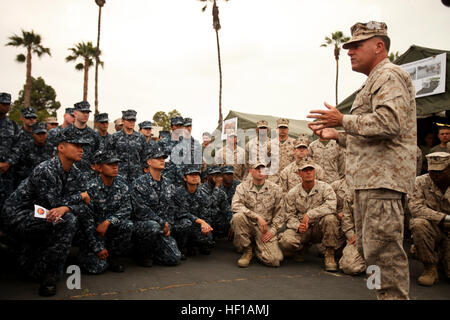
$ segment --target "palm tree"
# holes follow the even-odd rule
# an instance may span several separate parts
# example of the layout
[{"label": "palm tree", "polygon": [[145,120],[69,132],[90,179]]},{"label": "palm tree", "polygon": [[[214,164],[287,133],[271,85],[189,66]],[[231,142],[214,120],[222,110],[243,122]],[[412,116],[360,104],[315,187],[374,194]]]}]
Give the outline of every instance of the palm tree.
[{"label": "palm tree", "polygon": [[26,80],[24,96],[24,106],[29,108],[30,104],[31,82],[32,58],[32,53],[37,54],[39,58],[44,54],[51,56],[50,49],[46,48],[41,45],[41,37],[39,34],[35,34],[33,30],[29,32],[22,30],[22,37],[15,35],[9,37],[10,42],[7,43],[6,46],[23,47],[27,48],[27,55],[21,54],[17,55],[16,60],[17,62],[22,63],[26,62]]},{"label": "palm tree", "polygon": [[88,43],[82,42],[78,43],[74,48],[69,48],[68,50],[72,51],[72,55],[70,55],[65,58],[66,62],[74,61],[79,58],[83,58],[83,63],[78,63],[74,68],[79,71],[84,70],[83,100],[87,102],[88,90],[88,75],[89,69],[93,64],[94,59],[98,58],[100,64],[103,68],[103,62],[99,58],[102,52],[96,48],[98,47],[93,47],[92,42],[86,42]]},{"label": "palm tree", "polygon": [[[219,98],[219,122],[218,120],[219,125],[221,125],[223,120],[222,111],[222,77],[221,58],[220,53],[219,36],[218,32],[221,28],[219,17],[219,10],[217,4],[217,0],[210,0],[208,1],[213,2],[212,12],[213,20],[213,27],[216,33],[216,38],[218,54],[219,78],[220,76]],[[203,13],[207,8],[207,2],[204,7],[202,9]],[[209,0],[198,0],[202,2],[206,2]],[[230,0],[226,0],[224,1],[228,1]]]},{"label": "palm tree", "polygon": [[325,42],[320,46],[323,47],[327,47],[331,45],[334,45],[334,54],[336,62],[336,105],[338,105],[338,77],[339,61],[339,57],[342,44],[350,40],[350,37],[344,36],[343,32],[341,31],[337,31],[333,33],[331,38],[327,37],[325,37]]},{"label": "palm tree", "polygon": [[[101,16],[102,8],[105,3],[105,0],[95,0],[96,4],[99,6],[98,27],[97,46],[98,50],[100,48],[100,44],[101,24]],[[95,71],[95,103],[94,101],[95,107],[95,114],[98,114],[98,70],[99,60],[97,56],[96,60]]]},{"label": "palm tree", "polygon": [[399,58],[400,55],[398,51],[397,52],[393,53],[395,52],[391,52],[388,57],[389,57],[389,59],[392,63]]}]

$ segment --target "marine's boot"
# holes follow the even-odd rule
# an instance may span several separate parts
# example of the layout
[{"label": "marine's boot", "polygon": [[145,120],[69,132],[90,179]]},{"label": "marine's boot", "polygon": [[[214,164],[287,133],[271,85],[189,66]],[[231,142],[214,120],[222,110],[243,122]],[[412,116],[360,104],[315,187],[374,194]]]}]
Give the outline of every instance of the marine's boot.
[{"label": "marine's boot", "polygon": [[325,270],[328,271],[333,272],[338,271],[337,264],[335,260],[334,253],[335,253],[333,248],[327,247],[325,250]]},{"label": "marine's boot", "polygon": [[436,283],[437,283],[439,278],[438,276],[437,267],[436,265],[428,264],[424,264],[425,269],[421,276],[418,279],[418,283],[423,286],[431,286]]},{"label": "marine's boot", "polygon": [[248,267],[251,261],[253,255],[252,250],[253,252],[253,245],[252,247],[251,245],[245,248],[244,247],[243,253],[241,257],[238,261],[238,266],[241,267]]}]

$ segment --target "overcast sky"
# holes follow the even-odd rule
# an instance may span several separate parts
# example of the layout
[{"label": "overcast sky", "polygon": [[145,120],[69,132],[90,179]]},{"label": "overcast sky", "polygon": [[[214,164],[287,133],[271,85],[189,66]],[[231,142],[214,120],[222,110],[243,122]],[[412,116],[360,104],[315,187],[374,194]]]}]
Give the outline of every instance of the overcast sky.
[{"label": "overcast sky", "polygon": [[[403,53],[413,44],[450,51],[450,8],[443,6],[440,0],[377,0],[314,1],[298,0],[231,0],[227,2],[218,0],[222,28],[219,32],[223,75],[223,117],[231,110],[299,119],[305,119],[309,109],[323,106],[324,100],[335,105],[335,62],[332,48],[321,48],[324,37],[339,29],[349,36],[353,23],[374,20],[386,22],[391,40],[391,51]],[[107,0],[102,12],[102,30],[100,47],[103,52],[104,68],[99,70],[99,112],[108,112],[111,121],[121,116],[121,110],[136,109],[138,121],[151,120],[156,111],[169,111],[175,108],[184,116],[193,118],[193,134],[200,140],[202,131],[212,131],[217,127],[219,81],[215,32],[212,27],[211,5],[206,12],[200,11],[204,3],[194,0]],[[98,8],[94,0],[0,0],[0,43],[0,91],[10,92],[15,100],[25,81],[25,64],[15,63],[15,56],[25,50],[5,46],[9,36],[33,29],[42,36],[42,44],[51,49],[52,57],[33,58],[33,77],[40,76],[55,89],[62,107],[58,112],[58,118],[61,122],[64,109],[83,99],[83,73],[74,69],[75,63],[66,63],[64,59],[70,53],[67,49],[82,41],[91,41],[96,45]],[[352,72],[346,50],[341,50],[339,97],[340,102],[359,87],[365,79],[364,75]],[[89,102],[94,105],[94,67],[89,74]]]}]

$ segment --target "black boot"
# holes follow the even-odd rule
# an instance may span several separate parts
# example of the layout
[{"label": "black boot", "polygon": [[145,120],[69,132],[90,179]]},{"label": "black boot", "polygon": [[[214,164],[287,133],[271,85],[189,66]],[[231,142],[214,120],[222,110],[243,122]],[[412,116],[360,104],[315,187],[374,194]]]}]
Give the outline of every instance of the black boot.
[{"label": "black boot", "polygon": [[57,277],[53,274],[46,274],[43,278],[40,285],[39,290],[39,295],[46,297],[48,297],[56,295],[57,288],[56,287],[57,281]]},{"label": "black boot", "polygon": [[117,273],[121,273],[125,271],[125,269],[123,265],[121,264],[120,263],[118,258],[116,257],[111,257],[113,258],[109,258],[108,262],[109,266],[108,269],[112,271]]}]

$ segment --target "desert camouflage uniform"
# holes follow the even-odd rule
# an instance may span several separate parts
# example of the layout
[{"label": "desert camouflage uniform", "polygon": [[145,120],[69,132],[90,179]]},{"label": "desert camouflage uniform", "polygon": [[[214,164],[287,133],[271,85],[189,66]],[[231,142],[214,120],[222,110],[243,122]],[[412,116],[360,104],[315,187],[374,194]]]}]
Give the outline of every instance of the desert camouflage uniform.
[{"label": "desert camouflage uniform", "polygon": [[349,115],[344,115],[342,124],[347,134],[339,134],[339,143],[346,146],[346,170],[349,187],[355,190],[355,223],[358,249],[368,265],[377,265],[381,271],[381,289],[376,291],[378,299],[407,299],[409,294],[409,272],[407,256],[403,248],[403,228],[405,195],[412,191],[416,172],[416,111],[414,87],[409,74],[400,67],[393,64],[387,58],[377,64],[356,96]]},{"label": "desert camouflage uniform", "polygon": [[295,161],[295,155],[293,152],[295,139],[288,137],[284,142],[280,142],[278,137],[271,140],[272,154],[272,162],[273,162],[278,160],[278,176],[282,171],[282,170],[288,166],[291,162]]},{"label": "desert camouflage uniform", "polygon": [[[115,177],[112,186],[106,186],[99,175],[94,179],[89,181],[87,190],[91,200],[89,205],[90,221],[88,232],[90,237],[84,237],[80,244],[80,250],[78,260],[81,267],[85,270],[90,273],[96,274],[104,272],[108,267],[108,261],[100,259],[96,254],[107,248],[109,258],[116,258],[130,248],[133,231],[133,224],[130,219],[132,210],[130,193],[126,181],[120,176]],[[104,237],[99,236],[96,232],[97,225],[107,220],[111,223]]]},{"label": "desert camouflage uniform", "polygon": [[237,180],[242,181],[247,174],[246,170],[245,161],[245,150],[237,145],[235,150],[231,150],[226,146],[225,146],[216,152],[215,157],[215,164],[220,165],[224,164],[225,165],[232,165],[234,169],[233,179]]},{"label": "desert camouflage uniform", "polygon": [[142,164],[145,157],[145,151],[147,153],[145,137],[141,134],[135,131],[128,136],[122,128],[122,130],[113,134],[107,143],[106,149],[115,151],[120,160],[119,167],[119,174],[126,180],[128,185],[131,187],[134,179],[142,175]]},{"label": "desert camouflage uniform", "polygon": [[201,232],[201,225],[194,222],[199,218],[205,220],[210,226],[213,219],[214,212],[209,207],[211,204],[210,196],[198,187],[192,195],[183,184],[177,188],[173,198],[174,208],[178,216],[183,217],[183,221],[185,221],[183,230],[179,229],[177,241],[182,249],[197,246],[202,249],[210,249],[214,247],[215,243],[211,233],[207,235],[203,235]]},{"label": "desert camouflage uniform", "polygon": [[223,183],[220,187],[220,189],[224,191],[227,197],[228,204],[231,206],[233,196],[234,196],[237,186],[242,182],[234,179],[231,187],[226,187]]},{"label": "desert camouflage uniform", "polygon": [[[233,244],[238,251],[242,251],[254,242],[256,244],[255,249],[256,257],[263,263],[270,266],[279,266],[283,259],[283,255],[280,249],[277,238],[277,234],[283,225],[285,216],[283,208],[283,200],[281,187],[271,182],[266,180],[260,191],[256,188],[251,180],[246,180],[237,187],[235,195],[232,201],[232,211],[234,212],[231,224],[234,234]],[[262,235],[258,223],[258,216],[261,216],[268,223],[268,231],[273,234],[273,238],[264,244],[261,239]]]},{"label": "desert camouflage uniform", "polygon": [[[69,253],[73,238],[77,230],[78,220],[87,213],[87,208],[81,197],[81,193],[85,191],[85,182],[79,169],[74,164],[69,172],[65,172],[57,156],[38,165],[33,171],[28,178],[24,180],[5,202],[2,219],[9,236],[17,240],[20,244],[20,250],[18,260],[20,268],[33,278],[39,279],[46,274],[62,275],[64,264]],[[34,204],[36,204],[48,209],[66,206],[71,210],[63,215],[63,219],[54,224],[45,219],[34,217]]]},{"label": "desert camouflage uniform", "polygon": [[13,146],[16,144],[16,140],[19,129],[18,125],[13,121],[5,117],[4,119],[0,119],[0,162],[7,162],[10,164],[10,168],[4,173],[0,173],[0,211],[2,210],[2,206],[7,197],[14,191],[14,180],[12,172],[12,167],[17,161],[17,156],[14,155],[12,151]]},{"label": "desert camouflage uniform", "polygon": [[418,259],[425,264],[437,265],[441,257],[447,277],[450,277],[450,236],[448,230],[444,230],[438,225],[445,216],[450,214],[450,188],[448,188],[444,194],[441,191],[430,178],[429,173],[416,178],[414,195],[409,200],[409,207],[413,218],[410,223],[411,228]]},{"label": "desert camouflage uniform", "polygon": [[[285,197],[286,224],[287,228],[283,233],[279,235],[279,243],[285,255],[291,255],[314,243],[320,243],[325,247],[330,247],[336,250],[339,246],[338,238],[339,234],[339,223],[336,214],[336,196],[330,185],[321,181],[315,180],[314,186],[308,194],[303,188],[302,184],[299,184],[289,191]],[[300,224],[305,214],[310,218],[308,230],[304,233],[298,232]]]},{"label": "desert camouflage uniform", "polygon": [[214,229],[212,234],[216,237],[223,237],[227,235],[230,228],[230,223],[232,216],[231,208],[228,202],[227,198],[227,194],[220,188],[213,186],[213,188],[209,182],[205,182],[199,186],[200,192],[203,192],[207,196],[205,200],[207,204],[207,209],[211,211],[211,215],[210,219],[203,219]]},{"label": "desert camouflage uniform", "polygon": [[[306,157],[306,158],[296,161],[291,162],[280,174],[280,184],[283,189],[283,192],[286,193],[298,184],[303,181],[299,175],[299,165],[306,160],[311,159],[310,157]],[[324,176],[325,174],[323,169],[315,162],[316,170],[316,179],[322,181],[324,180]]]},{"label": "desert camouflage uniform", "polygon": [[336,140],[329,140],[325,146],[318,138],[310,144],[308,148],[309,154],[314,160],[317,164],[321,166],[325,174],[323,182],[324,181],[330,184],[344,176],[345,156],[345,150],[337,144]]},{"label": "desert camouflage uniform", "polygon": [[258,161],[262,161],[265,163],[270,163],[271,151],[271,139],[268,137],[263,141],[260,140],[258,135],[257,137],[253,138],[246,144],[245,149],[245,157],[246,157],[244,174],[246,178],[247,177],[252,164],[256,163]]}]

